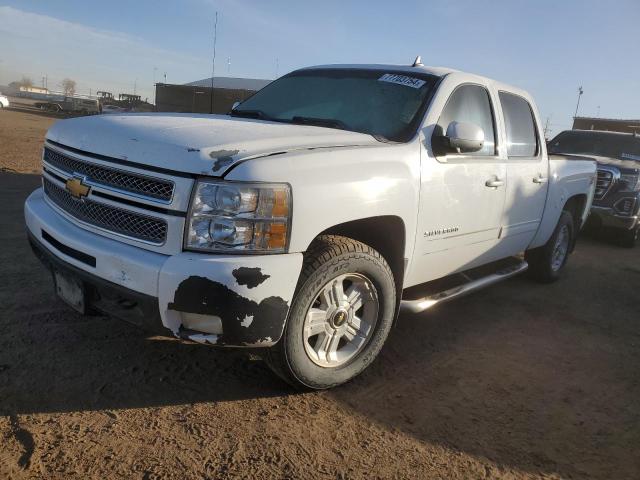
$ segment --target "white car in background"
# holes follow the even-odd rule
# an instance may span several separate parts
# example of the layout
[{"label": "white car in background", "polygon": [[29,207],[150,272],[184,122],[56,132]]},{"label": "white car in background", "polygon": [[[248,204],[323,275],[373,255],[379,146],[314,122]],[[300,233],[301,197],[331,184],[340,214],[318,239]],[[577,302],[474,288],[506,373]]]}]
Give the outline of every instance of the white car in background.
[{"label": "white car in background", "polygon": [[7,97],[1,93],[0,94],[0,108],[4,108],[9,106],[9,101]]}]

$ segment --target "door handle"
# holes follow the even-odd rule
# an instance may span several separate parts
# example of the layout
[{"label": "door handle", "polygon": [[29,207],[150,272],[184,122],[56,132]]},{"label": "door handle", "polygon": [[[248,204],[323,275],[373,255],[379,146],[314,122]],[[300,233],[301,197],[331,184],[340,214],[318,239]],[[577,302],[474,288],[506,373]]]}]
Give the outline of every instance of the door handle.
[{"label": "door handle", "polygon": [[541,175],[538,176],[533,178],[533,182],[535,183],[542,184],[546,183],[548,180],[548,178]]},{"label": "door handle", "polygon": [[496,178],[489,180],[485,181],[485,186],[492,188],[497,188],[503,185],[504,185],[504,181],[496,177]]}]

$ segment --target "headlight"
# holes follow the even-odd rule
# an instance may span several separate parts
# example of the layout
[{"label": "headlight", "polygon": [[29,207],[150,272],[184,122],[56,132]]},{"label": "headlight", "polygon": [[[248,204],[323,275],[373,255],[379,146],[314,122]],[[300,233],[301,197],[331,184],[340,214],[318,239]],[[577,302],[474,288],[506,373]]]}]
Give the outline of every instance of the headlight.
[{"label": "headlight", "polygon": [[623,191],[632,192],[640,190],[640,174],[621,174],[620,176],[621,190]]},{"label": "headlight", "polygon": [[187,221],[187,231],[185,237],[185,249],[207,251],[281,253],[285,251],[288,239],[291,210],[291,197],[289,185],[283,184],[238,183],[233,182],[200,180],[197,184],[192,200]]}]

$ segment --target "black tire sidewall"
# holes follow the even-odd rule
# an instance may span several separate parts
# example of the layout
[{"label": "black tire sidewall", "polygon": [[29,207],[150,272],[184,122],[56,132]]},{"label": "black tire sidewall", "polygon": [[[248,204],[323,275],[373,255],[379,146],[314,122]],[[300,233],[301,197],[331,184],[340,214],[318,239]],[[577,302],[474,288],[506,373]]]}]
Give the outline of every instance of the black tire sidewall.
[{"label": "black tire sidewall", "polygon": [[[526,258],[530,265],[531,274],[540,281],[547,283],[552,282],[558,279],[568,260],[571,247],[574,241],[575,229],[572,215],[565,210],[561,214],[555,229],[548,241],[543,247],[527,252]],[[569,248],[566,254],[561,267],[557,270],[553,270],[551,265],[553,256],[554,248],[560,231],[565,224],[569,229],[570,234],[569,243]]]},{"label": "black tire sidewall", "polygon": [[[395,308],[395,287],[394,280],[388,269],[379,259],[365,253],[360,252],[340,255],[331,259],[312,272],[296,293],[283,339],[285,356],[289,370],[299,383],[311,388],[318,389],[329,388],[347,381],[360,373],[375,359],[387,337],[392,324]],[[304,350],[303,327],[306,313],[322,287],[335,277],[347,273],[356,273],[364,276],[371,281],[376,289],[379,305],[378,318],[373,335],[362,351],[348,363],[342,366],[333,368],[325,368],[315,365]]]}]

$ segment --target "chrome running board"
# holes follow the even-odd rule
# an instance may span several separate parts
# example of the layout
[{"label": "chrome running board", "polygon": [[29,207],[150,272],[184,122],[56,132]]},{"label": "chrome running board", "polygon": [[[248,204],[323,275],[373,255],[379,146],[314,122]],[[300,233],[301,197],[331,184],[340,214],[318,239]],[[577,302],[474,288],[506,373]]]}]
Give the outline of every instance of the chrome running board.
[{"label": "chrome running board", "polygon": [[473,280],[458,286],[421,298],[413,300],[402,300],[400,306],[403,311],[407,311],[413,313],[419,313],[441,303],[463,296],[472,292],[489,286],[523,272],[527,270],[528,266],[527,262],[523,260],[521,263],[498,270],[494,273],[478,279]]}]

